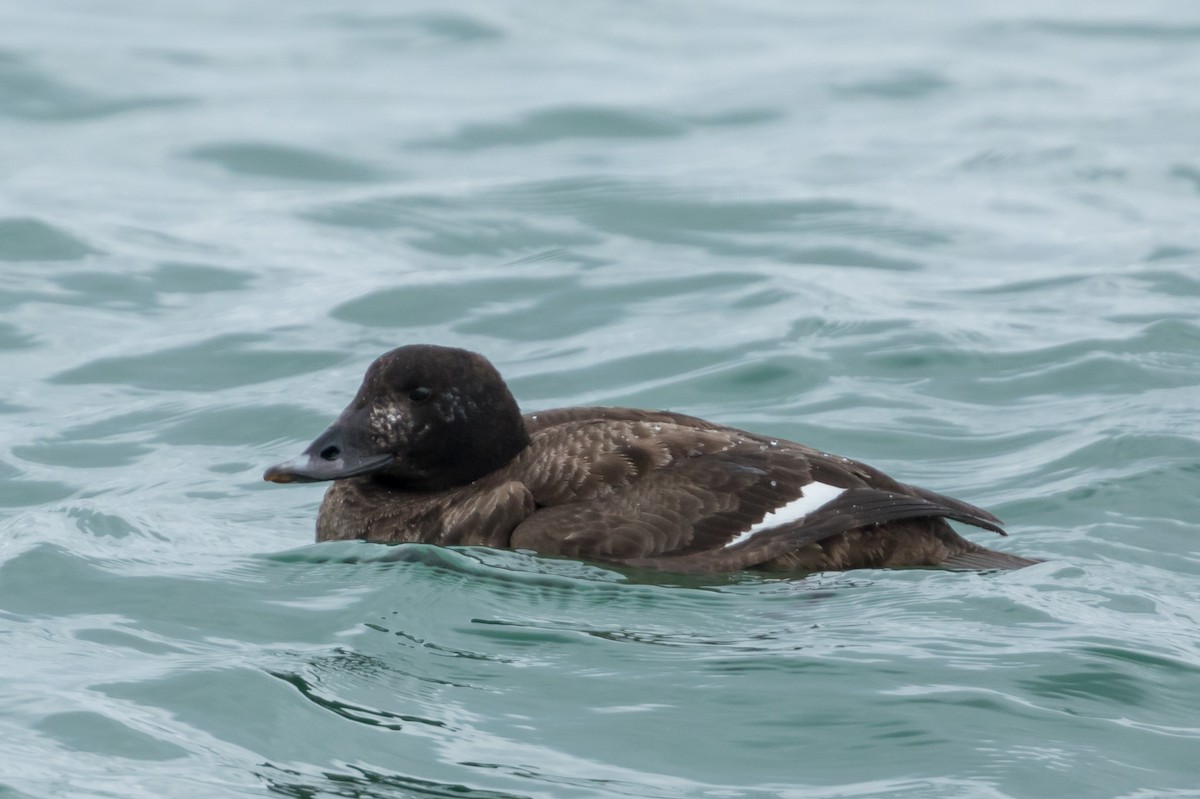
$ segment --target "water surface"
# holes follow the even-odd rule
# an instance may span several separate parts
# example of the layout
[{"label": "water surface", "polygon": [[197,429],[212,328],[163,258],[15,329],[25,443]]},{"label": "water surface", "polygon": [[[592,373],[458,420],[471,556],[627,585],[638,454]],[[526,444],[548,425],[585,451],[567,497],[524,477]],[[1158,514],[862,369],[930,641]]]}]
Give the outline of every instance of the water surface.
[{"label": "water surface", "polygon": [[[1190,3],[895,3],[391,4],[366,0],[312,6],[280,3],[149,6],[134,2],[0,5],[0,426],[0,797],[899,797],[1197,797],[1200,559],[1194,509],[1200,470],[1200,106],[1200,17]],[[787,580],[761,575],[676,578],[509,552],[311,543],[321,486],[267,486],[262,467],[295,453],[343,407],[376,354],[413,341],[472,347],[497,363],[526,409],[592,403],[674,408],[842,453],[998,512],[1013,536],[975,540],[1048,562],[1010,575],[864,571]]]}]

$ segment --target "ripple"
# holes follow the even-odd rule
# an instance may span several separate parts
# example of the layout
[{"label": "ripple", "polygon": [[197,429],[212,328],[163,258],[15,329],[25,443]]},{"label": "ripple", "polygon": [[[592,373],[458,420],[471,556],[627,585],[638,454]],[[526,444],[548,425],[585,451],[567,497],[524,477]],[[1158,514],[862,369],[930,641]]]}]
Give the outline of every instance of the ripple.
[{"label": "ripple", "polygon": [[[79,422],[59,428],[56,436],[49,437],[38,443],[71,445],[92,442],[111,443],[111,439],[153,433],[163,426],[163,422],[175,418],[180,411],[179,407],[168,403],[155,402],[128,409],[125,405],[112,412],[104,413],[97,419]],[[123,440],[115,445],[117,449],[108,451],[108,455],[116,455],[127,442]]]},{"label": "ripple", "polygon": [[861,247],[843,247],[829,246],[823,247],[802,249],[791,252],[783,260],[788,263],[834,266],[856,267],[897,271],[914,271],[924,268],[924,264],[915,260],[890,256]]},{"label": "ripple", "polygon": [[324,224],[375,231],[392,230],[406,231],[409,244],[420,250],[446,256],[477,256],[481,254],[505,257],[534,250],[555,250],[597,243],[598,236],[555,224],[519,218],[503,207],[473,201],[416,195],[378,198],[328,206],[302,213],[303,218]]},{"label": "ripple", "polygon": [[[1185,259],[1194,261],[1200,253],[1198,250],[1180,245],[1159,245],[1152,250],[1143,258],[1147,262],[1168,261]],[[1175,273],[1167,273],[1165,274],[1181,277],[1186,277]],[[1194,285],[1200,281],[1188,281]],[[1146,273],[1150,274],[1160,274],[1158,273]]]},{"label": "ripple", "polygon": [[441,782],[350,765],[308,773],[291,768],[280,767],[267,763],[260,767],[259,774],[273,794],[302,799],[325,795],[336,796],[350,795],[364,799],[392,799],[397,796],[428,797],[432,799],[526,799],[529,794],[505,792],[475,788],[458,781]]},{"label": "ripple", "polygon": [[477,278],[473,283],[480,291],[462,292],[459,282],[427,283],[413,283],[406,286],[379,290],[337,306],[330,313],[334,318],[374,327],[403,328],[484,318],[491,312],[525,312],[542,296],[560,291],[578,282],[571,277],[515,278]]},{"label": "ripple", "polygon": [[124,98],[110,98],[73,87],[36,68],[21,57],[10,52],[0,51],[0,117],[37,121],[62,122],[96,119],[148,109],[175,107],[191,104],[191,99],[180,96],[155,96]]},{"label": "ripple", "polygon": [[653,319],[668,305],[678,308],[688,303],[690,297],[699,305],[711,291],[724,291],[733,299],[765,281],[761,276],[753,274],[710,273],[671,279],[642,279],[612,284],[581,280],[546,286],[547,281],[540,281],[525,303],[496,308],[493,312],[480,311],[457,320],[451,326],[457,332],[503,340],[536,342],[573,336],[598,335],[601,329],[619,325],[625,319],[642,315]]},{"label": "ripple", "polygon": [[581,587],[576,581],[609,583],[621,579],[619,574],[609,569],[572,560],[547,559],[516,551],[466,547],[444,547],[425,544],[380,545],[353,542],[349,543],[321,543],[275,555],[271,559],[287,563],[294,562],[399,565],[412,565],[478,580],[498,581],[505,585],[515,583],[544,587],[569,589]]},{"label": "ripple", "polygon": [[30,218],[0,218],[0,261],[67,261],[80,260],[98,251],[64,231],[39,220]]},{"label": "ripple", "polygon": [[941,75],[932,72],[913,70],[901,70],[885,76],[837,84],[834,89],[837,94],[848,96],[860,96],[886,99],[907,100],[925,97],[947,91],[953,87],[952,83]]},{"label": "ripple", "polygon": [[247,408],[220,408],[194,411],[174,423],[162,425],[155,432],[155,440],[170,445],[198,445],[242,447],[292,438],[304,427],[311,427],[315,430],[329,421],[315,414],[299,412],[291,406],[266,404]]},{"label": "ripple", "polygon": [[1158,24],[1130,19],[1109,21],[1045,20],[1035,20],[1019,23],[1023,27],[1039,32],[1049,33],[1064,37],[1084,39],[1117,39],[1155,43],[1178,41],[1186,42],[1200,38],[1200,25],[1178,24]]},{"label": "ripple", "polygon": [[172,295],[185,294],[198,295],[239,290],[246,287],[252,277],[251,273],[199,264],[170,262],[160,264],[151,271],[141,274],[135,272],[117,273],[111,270],[72,270],[56,271],[51,280],[61,291],[49,295],[29,294],[27,299],[84,307],[100,307],[147,313],[160,311],[170,305]]},{"label": "ripple", "polygon": [[33,336],[8,323],[0,322],[0,350],[11,350],[26,349],[35,346],[36,340]]},{"label": "ripple", "polygon": [[1179,179],[1189,184],[1198,193],[1200,193],[1200,168],[1189,164],[1177,164],[1171,168],[1170,173],[1171,177]]},{"label": "ripple", "polygon": [[448,40],[459,42],[475,42],[501,39],[504,35],[502,29],[478,19],[467,15],[444,12],[413,15],[410,19],[429,33]]},{"label": "ripple", "polygon": [[401,730],[406,723],[415,723],[441,728],[448,726],[440,721],[407,714],[398,714],[387,711],[359,706],[324,695],[315,686],[299,675],[279,672],[267,672],[272,676],[297,689],[304,698],[321,708],[328,710],[349,721],[390,730]]},{"label": "ripple", "polygon": [[34,507],[54,503],[69,497],[75,493],[76,488],[66,482],[20,478],[0,481],[0,507],[13,508]]},{"label": "ripple", "polygon": [[30,445],[13,447],[13,454],[25,460],[48,465],[78,468],[112,468],[135,463],[151,449],[143,445],[130,443],[103,443],[61,440],[52,440]]},{"label": "ripple", "polygon": [[132,760],[166,760],[189,757],[189,752],[185,749],[135,729],[121,721],[96,712],[84,711],[69,711],[46,715],[33,724],[34,728],[71,750],[116,757]]},{"label": "ripple", "polygon": [[449,12],[413,14],[373,14],[350,12],[329,15],[329,20],[340,27],[372,34],[393,47],[402,44],[425,44],[431,46],[439,46],[448,43],[474,43],[489,42],[505,38],[503,29],[473,16]]},{"label": "ripple", "polygon": [[257,275],[250,271],[214,266],[207,264],[189,262],[167,261],[158,265],[151,279],[156,291],[163,293],[203,294],[247,289],[254,281]]},{"label": "ripple", "polygon": [[624,182],[608,179],[567,179],[518,185],[496,192],[499,199],[553,215],[568,215],[609,233],[666,243],[697,244],[719,255],[781,255],[781,247],[727,238],[736,234],[807,233],[853,234],[870,239],[914,245],[934,246],[949,241],[944,234],[889,208],[830,198],[762,200],[731,198],[713,190],[701,191]]},{"label": "ripple", "polygon": [[[896,247],[935,247],[951,241],[944,232],[896,209],[828,198],[763,200],[730,198],[719,190],[647,185],[610,179],[580,178],[528,182],[488,189],[464,198],[417,194],[359,200],[304,212],[303,217],[322,223],[371,230],[402,230],[411,246],[439,255],[504,255],[548,247],[573,248],[596,245],[615,237],[698,247],[717,256],[769,258],[786,263],[848,265],[894,270],[914,270],[921,264],[888,251]],[[819,247],[798,247],[788,242],[799,233],[813,236],[854,237],[854,245],[827,244]]]},{"label": "ripple", "polygon": [[92,508],[75,506],[68,509],[65,515],[69,518],[74,519],[77,527],[80,531],[92,536],[119,539],[134,536],[144,536],[149,535],[144,528],[138,526],[125,516],[115,513],[106,513]]},{"label": "ripple", "polygon": [[1048,699],[1071,698],[1093,699],[1107,705],[1113,702],[1135,706],[1143,706],[1151,694],[1142,686],[1142,680],[1112,670],[1098,670],[1042,675],[1022,683],[1022,687],[1034,694]]},{"label": "ripple", "polygon": [[56,276],[55,282],[69,294],[55,298],[56,303],[72,304],[90,307],[95,306],[127,310],[144,310],[152,308],[158,304],[158,296],[150,282],[139,275],[124,275],[101,271],[72,271]]},{"label": "ripple", "polygon": [[106,649],[124,649],[150,656],[183,654],[185,650],[168,644],[161,640],[140,630],[134,632],[106,627],[79,629],[73,637],[78,641],[94,643]]},{"label": "ripple", "polygon": [[62,371],[50,378],[50,382],[67,385],[120,384],[146,389],[176,391],[202,391],[249,385],[322,370],[340,362],[344,357],[336,352],[315,350],[301,351],[265,350],[252,346],[262,341],[261,337],[233,334],[214,337],[197,343],[157,350],[140,355],[97,358],[77,367]]},{"label": "ripple", "polygon": [[275,178],[294,181],[359,183],[375,181],[385,177],[381,170],[364,163],[326,152],[266,142],[247,141],[212,144],[194,148],[186,154],[196,160],[214,163],[237,175]]},{"label": "ripple", "polygon": [[471,150],[507,145],[533,145],[574,138],[613,139],[630,139],[679,137],[687,132],[688,126],[684,121],[659,112],[595,106],[574,106],[543,109],[529,114],[519,121],[508,123],[472,124],[449,136],[413,143],[418,146]]}]

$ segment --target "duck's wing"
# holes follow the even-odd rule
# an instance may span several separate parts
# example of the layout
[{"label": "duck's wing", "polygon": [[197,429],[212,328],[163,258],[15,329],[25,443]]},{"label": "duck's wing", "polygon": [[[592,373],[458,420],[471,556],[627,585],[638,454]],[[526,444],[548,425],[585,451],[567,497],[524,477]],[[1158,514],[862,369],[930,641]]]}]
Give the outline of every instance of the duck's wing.
[{"label": "duck's wing", "polygon": [[[972,513],[965,513],[919,496],[867,487],[853,487],[845,490],[799,519],[772,526],[761,525],[717,550],[705,552],[667,553],[647,558],[631,558],[624,561],[631,565],[683,572],[741,569],[774,561],[815,543],[857,530],[863,550],[872,550],[882,545],[883,530],[908,529],[910,535],[917,535],[910,545],[922,552],[927,538],[937,536],[931,529],[906,527],[903,523],[909,520],[933,520],[950,519],[1004,533],[999,527]],[[1017,568],[1037,562],[984,549],[960,539],[960,551],[948,560],[938,559],[937,564],[947,568],[975,569],[998,568]],[[920,560],[901,565],[923,565]],[[952,540],[959,538],[945,528]]]},{"label": "duck's wing", "polygon": [[692,420],[676,414],[601,408],[540,412],[532,445],[507,476],[525,482],[539,507],[513,530],[511,546],[553,555],[622,562],[665,569],[711,571],[739,569],[765,563],[789,551],[845,532],[908,519],[949,518],[1000,532],[997,520],[985,511],[934,493],[913,489],[864,464],[799,445]]},{"label": "duck's wing", "polygon": [[[514,529],[511,547],[531,549],[544,554],[613,561],[704,552],[722,548],[763,520],[771,512],[803,497],[812,480],[807,462],[801,458],[782,458],[752,445],[672,460],[658,468],[638,474],[633,471],[586,498],[552,497],[556,504],[540,507]],[[610,480],[614,477],[612,464],[604,465]]]},{"label": "duck's wing", "polygon": [[511,546],[582,559],[618,561],[637,566],[678,571],[723,571],[744,569],[773,560],[812,543],[862,528],[910,519],[939,517],[997,530],[988,520],[920,497],[861,486],[846,489],[808,479],[799,469],[784,477],[779,469],[770,469],[751,453],[727,452],[676,464],[608,497],[536,510],[515,529]]},{"label": "duck's wing", "polygon": [[961,515],[961,516],[948,515],[947,518],[955,519],[997,533],[1002,536],[1007,536],[1006,531],[1001,527],[1002,521],[991,513],[972,504],[926,489],[910,485],[905,485],[906,489],[931,502]]}]

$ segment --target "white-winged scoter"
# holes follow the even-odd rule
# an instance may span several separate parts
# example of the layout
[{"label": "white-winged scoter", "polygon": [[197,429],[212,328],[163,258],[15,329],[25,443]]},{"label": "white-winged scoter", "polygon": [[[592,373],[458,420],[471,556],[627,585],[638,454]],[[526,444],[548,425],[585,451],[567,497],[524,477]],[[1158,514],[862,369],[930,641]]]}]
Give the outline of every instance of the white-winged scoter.
[{"label": "white-winged scoter", "polygon": [[267,468],[263,478],[275,482],[332,481],[317,516],[317,539],[489,546],[679,572],[716,572],[752,568],[798,572],[887,567],[934,567],[965,570],[1022,568],[1039,561],[983,548],[957,535],[945,520],[958,521],[1005,535],[996,516],[967,503],[899,482],[867,465],[788,441],[766,437],[676,413],[605,407],[562,408],[523,415],[497,370],[482,356],[465,350],[414,344],[385,353],[371,365],[353,402],[298,458]]}]

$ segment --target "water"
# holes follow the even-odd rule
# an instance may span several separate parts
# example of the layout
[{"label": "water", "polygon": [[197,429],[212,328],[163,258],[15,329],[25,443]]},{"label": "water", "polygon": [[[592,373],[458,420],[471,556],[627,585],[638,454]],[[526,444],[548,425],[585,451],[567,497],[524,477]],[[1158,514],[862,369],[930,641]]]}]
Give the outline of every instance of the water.
[{"label": "water", "polygon": [[[570,3],[0,3],[0,425],[0,797],[36,797],[1200,797],[1200,589],[1195,500],[1200,469],[1200,106],[1200,16],[1192,3]],[[494,359],[526,408],[595,403],[671,407],[846,454],[998,512],[1013,536],[977,540],[1048,563],[1004,575],[866,571],[787,580],[752,575],[674,578],[504,552],[310,543],[321,487],[264,485],[261,468],[296,453],[346,402],[372,357],[412,341],[468,346]]]}]

